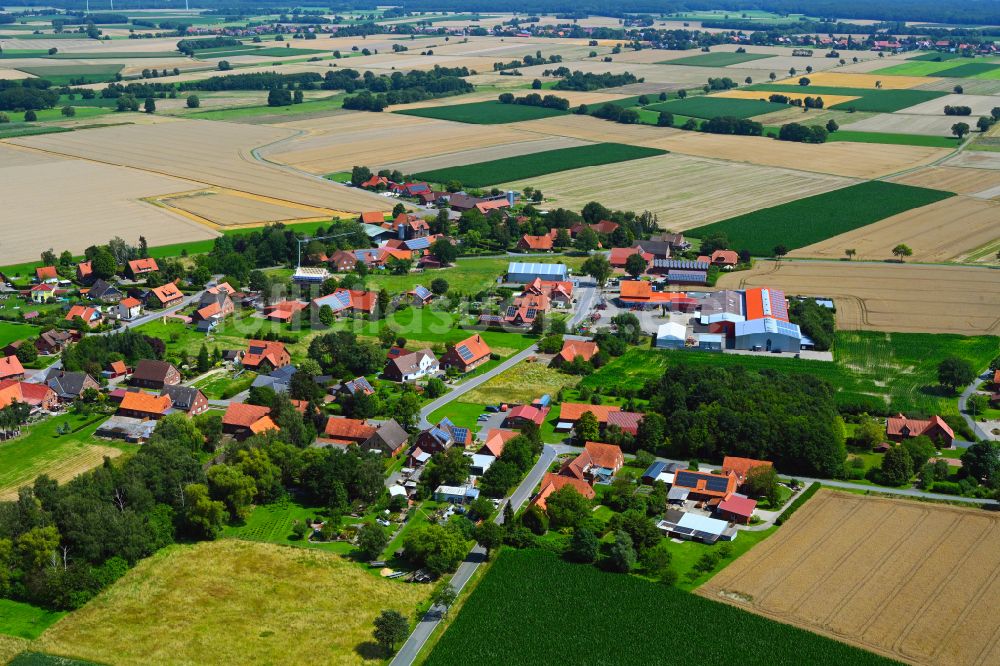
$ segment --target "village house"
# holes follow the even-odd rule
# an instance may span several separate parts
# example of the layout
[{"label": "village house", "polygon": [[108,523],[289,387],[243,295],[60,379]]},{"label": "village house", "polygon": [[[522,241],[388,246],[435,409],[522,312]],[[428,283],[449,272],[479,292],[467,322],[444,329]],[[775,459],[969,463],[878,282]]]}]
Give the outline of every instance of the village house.
[{"label": "village house", "polygon": [[541,427],[550,410],[549,406],[518,405],[510,410],[506,415],[502,424],[503,428],[518,429],[530,423]]},{"label": "village house", "polygon": [[72,305],[64,318],[65,321],[73,323],[78,317],[82,320],[84,324],[91,328],[99,327],[103,321],[103,316],[100,310],[94,308],[81,305]]},{"label": "village house", "polygon": [[201,296],[196,310],[191,319],[198,324],[198,330],[208,330],[234,312],[235,307],[230,295],[236,291],[227,283],[222,284],[206,289]]},{"label": "village house", "polygon": [[403,452],[408,444],[408,435],[399,423],[393,419],[389,419],[378,424],[374,433],[362,445],[365,450],[377,451],[386,456],[393,457]]},{"label": "village house", "polygon": [[403,212],[399,214],[391,221],[382,223],[382,226],[391,232],[396,238],[404,240],[416,238],[425,237],[430,234],[430,228],[427,221],[415,215]]},{"label": "village house", "polygon": [[612,248],[608,258],[609,262],[614,269],[619,272],[624,272],[627,261],[630,256],[637,254],[642,257],[648,267],[652,264],[654,257],[651,253],[643,253],[639,247],[627,247],[625,248]]},{"label": "village house", "polygon": [[739,262],[739,255],[736,251],[719,249],[714,251],[711,255],[702,255],[697,258],[697,262],[702,262],[728,270],[736,266]]},{"label": "village house", "polygon": [[242,367],[260,372],[264,372],[283,367],[289,364],[291,359],[283,343],[274,341],[250,340],[246,351],[242,359]]},{"label": "village house", "polygon": [[12,379],[0,380],[0,409],[6,408],[15,402],[26,404],[33,410],[41,410],[50,411],[57,407],[58,401],[55,392],[45,385],[30,383]]},{"label": "village house", "polygon": [[499,458],[503,451],[506,443],[511,439],[518,436],[520,433],[514,430],[502,429],[492,429],[487,432],[482,445],[476,453],[483,455],[488,455]]},{"label": "village house", "polygon": [[181,383],[181,374],[174,365],[169,362],[151,359],[141,359],[137,363],[129,381],[132,386],[143,388],[160,389],[168,385],[175,385]]},{"label": "village house", "polygon": [[418,351],[408,353],[388,360],[384,373],[387,379],[398,382],[407,382],[434,375],[439,372],[439,361],[429,347]]},{"label": "village house", "polygon": [[564,402],[560,404],[559,422],[558,427],[564,429],[570,429],[579,419],[585,412],[591,412],[596,418],[599,424],[603,425],[607,423],[609,414],[613,412],[621,411],[621,407],[610,405],[594,405],[583,403]]},{"label": "village house", "polygon": [[435,489],[433,497],[436,502],[447,502],[451,504],[458,505],[469,504],[479,497],[479,490],[471,486],[454,486],[440,485]]},{"label": "village house", "polygon": [[241,440],[256,434],[260,434],[269,430],[280,430],[270,416],[270,408],[242,403],[230,403],[227,408],[222,420],[222,431],[236,439]]},{"label": "village house", "polygon": [[716,510],[716,514],[720,519],[735,523],[746,524],[750,523],[758,501],[736,493],[718,503]]},{"label": "village house", "polygon": [[117,379],[126,376],[128,372],[128,369],[124,361],[119,360],[109,362],[106,366],[106,370],[102,371],[102,376],[107,379]]},{"label": "village house", "polygon": [[125,272],[126,276],[133,280],[135,280],[150,273],[159,271],[156,260],[152,258],[141,258],[128,261]]},{"label": "village house", "polygon": [[346,273],[354,270],[356,266],[357,260],[356,256],[352,253],[344,250],[338,250],[328,257],[327,262],[333,271]]},{"label": "village house", "polygon": [[92,261],[86,261],[78,264],[76,268],[76,278],[77,282],[84,285],[89,284],[93,281],[95,277],[93,273],[92,265]]},{"label": "village house", "polygon": [[308,307],[304,302],[292,300],[285,300],[264,307],[262,311],[263,317],[271,321],[275,321],[285,323],[292,321],[295,315]]},{"label": "village house", "polygon": [[649,281],[640,281],[622,280],[620,284],[620,291],[617,300],[620,306],[644,310],[648,309],[663,308],[673,311],[689,312],[694,310],[697,306],[697,300],[682,292],[656,292]]},{"label": "village house", "polygon": [[59,275],[55,266],[43,266],[35,268],[35,281],[39,283],[57,283],[59,280]]},{"label": "village house", "polygon": [[151,288],[148,295],[147,306],[162,308],[169,308],[181,304],[184,297],[177,285],[171,282],[158,287]]},{"label": "village house", "polygon": [[169,397],[172,403],[172,409],[185,412],[190,416],[194,416],[203,413],[208,410],[209,406],[208,400],[204,394],[197,388],[179,385],[166,385],[161,391],[160,395]]},{"label": "village house", "polygon": [[553,250],[553,238],[549,235],[545,235],[537,236],[525,234],[518,240],[517,248],[527,251],[543,251],[548,252]]},{"label": "village house", "polygon": [[563,364],[568,364],[573,362],[575,358],[580,357],[584,361],[589,361],[599,352],[599,348],[596,342],[589,341],[565,339],[561,351],[552,358],[551,365],[558,367]]},{"label": "village house", "polygon": [[540,315],[548,312],[550,308],[549,298],[544,295],[527,294],[516,297],[507,308],[504,315],[504,323],[516,326],[531,326]]},{"label": "village house", "polygon": [[172,405],[172,401],[169,395],[161,395],[157,396],[140,391],[128,391],[124,395],[117,411],[117,415],[132,418],[159,420],[167,414]]},{"label": "village house", "polygon": [[723,500],[728,498],[736,491],[738,483],[735,474],[716,474],[708,472],[684,470],[675,474],[672,490],[678,490],[682,492],[686,492],[685,499],[709,502],[710,506],[716,505]]},{"label": "village house", "polygon": [[23,379],[25,375],[24,369],[19,359],[14,354],[0,359],[0,380],[15,380],[19,381]]},{"label": "village house", "polygon": [[141,316],[142,312],[142,303],[137,299],[132,297],[128,297],[121,300],[112,310],[117,318],[128,322]]},{"label": "village house", "polygon": [[73,336],[70,332],[56,329],[51,329],[41,333],[35,342],[35,347],[39,354],[46,355],[52,355],[61,353],[69,344],[73,340]]},{"label": "village house", "polygon": [[334,293],[311,300],[312,307],[317,311],[324,306],[329,306],[335,315],[346,312],[356,312],[364,314],[371,314],[378,305],[378,296],[377,292],[358,290],[337,289]]},{"label": "village house", "polygon": [[551,305],[558,307],[567,307],[572,303],[573,283],[570,281],[546,281],[536,277],[532,282],[525,284],[522,293],[525,295],[539,295],[547,297]]},{"label": "village house", "polygon": [[361,394],[368,396],[374,395],[376,391],[367,378],[363,376],[359,376],[352,380],[346,381],[339,385],[330,388],[332,392],[353,396]]},{"label": "village house", "polygon": [[99,390],[101,385],[87,373],[78,371],[66,371],[59,369],[51,369],[46,376],[45,383],[56,395],[59,400],[65,402],[71,402],[79,399],[86,390],[90,389]]},{"label": "village house", "polygon": [[122,300],[123,296],[122,292],[114,285],[102,279],[96,279],[86,292],[87,298],[93,301],[97,301],[108,304],[115,304]]},{"label": "village house", "polygon": [[560,475],[573,477],[591,483],[608,483],[624,464],[624,456],[619,446],[589,441],[585,443],[584,450],[575,458],[564,465],[560,471]]},{"label": "village house", "polygon": [[455,445],[464,448],[472,444],[472,433],[468,428],[458,427],[447,418],[443,418],[437,425],[418,433],[416,440],[416,448],[426,453],[433,454],[446,451]]},{"label": "village house", "polygon": [[55,298],[57,291],[55,284],[47,283],[33,285],[29,291],[29,295],[32,302],[40,304],[45,303],[54,298]]},{"label": "village house", "polygon": [[332,416],[328,420],[322,432],[317,439],[317,446],[339,446],[362,445],[375,435],[377,429],[363,420]]},{"label": "village house", "polygon": [[410,298],[411,304],[415,307],[423,307],[431,303],[434,297],[433,292],[421,285],[415,285],[415,287],[406,294]]},{"label": "village house", "polygon": [[677,233],[664,232],[657,235],[653,235],[651,238],[652,241],[658,241],[668,243],[672,250],[681,251],[685,251],[691,248],[691,243],[685,240],[683,234]]},{"label": "village house", "polygon": [[591,484],[584,480],[571,475],[563,475],[559,473],[548,472],[544,476],[541,482],[539,492],[531,502],[542,510],[546,510],[546,499],[553,493],[567,485],[571,486],[581,495],[587,499],[594,499],[596,494]]},{"label": "village house", "polygon": [[446,368],[455,368],[462,373],[468,373],[488,361],[491,353],[489,347],[478,333],[464,340],[449,346],[441,361],[442,365]]},{"label": "village house", "polygon": [[741,489],[746,482],[752,470],[759,468],[764,468],[769,469],[773,468],[773,462],[740,457],[724,456],[721,473],[726,475],[731,474],[735,475],[737,480],[737,487]]},{"label": "village house", "polygon": [[899,413],[896,417],[888,417],[886,427],[886,437],[893,442],[901,442],[911,437],[925,436],[929,438],[940,447],[951,449],[954,445],[954,433],[952,429],[941,417],[936,415],[926,420],[910,419]]}]

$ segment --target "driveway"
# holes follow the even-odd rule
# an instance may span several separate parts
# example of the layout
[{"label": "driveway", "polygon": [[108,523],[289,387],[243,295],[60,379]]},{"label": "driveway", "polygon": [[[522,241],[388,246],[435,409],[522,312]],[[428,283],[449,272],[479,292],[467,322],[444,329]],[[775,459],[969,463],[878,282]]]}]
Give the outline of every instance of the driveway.
[{"label": "driveway", "polygon": [[996,436],[989,432],[978,422],[967,413],[968,405],[968,400],[973,394],[977,392],[976,388],[982,381],[990,379],[991,375],[988,370],[976,378],[962,393],[959,398],[958,404],[960,413],[973,432],[977,441],[982,440],[993,441],[1000,440],[1000,437]]},{"label": "driveway", "polygon": [[[442,620],[443,607],[434,606],[424,615],[412,633],[391,662],[389,666],[407,666],[413,663],[419,653]],[[556,450],[551,446],[545,445],[539,459],[508,499],[515,513],[529,498],[535,486],[539,484],[546,471],[556,456]],[[450,582],[456,591],[461,591],[484,561],[486,556],[485,550],[477,544],[457,569]],[[501,508],[495,520],[497,524],[503,524],[503,511]]]}]

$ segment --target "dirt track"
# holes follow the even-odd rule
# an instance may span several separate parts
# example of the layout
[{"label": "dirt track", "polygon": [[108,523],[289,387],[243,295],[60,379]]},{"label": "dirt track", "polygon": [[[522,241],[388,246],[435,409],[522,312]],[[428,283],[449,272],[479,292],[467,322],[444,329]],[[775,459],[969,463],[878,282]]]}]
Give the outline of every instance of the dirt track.
[{"label": "dirt track", "polygon": [[722,571],[696,593],[707,598],[726,603],[907,662],[939,666],[983,666],[1000,663],[1000,618],[995,609],[1000,590],[1000,517],[995,513],[901,500],[875,498],[821,490],[777,533]]}]

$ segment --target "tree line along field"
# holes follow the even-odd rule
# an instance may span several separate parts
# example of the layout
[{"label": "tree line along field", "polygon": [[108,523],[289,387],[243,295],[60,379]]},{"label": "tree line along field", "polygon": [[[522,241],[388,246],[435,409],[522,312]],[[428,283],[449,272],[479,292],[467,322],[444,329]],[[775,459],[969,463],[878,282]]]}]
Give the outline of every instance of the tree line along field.
[{"label": "tree line along field", "polygon": [[822,490],[789,520],[774,536],[716,575],[697,594],[854,644],[909,663],[947,666],[996,664],[1000,659],[1000,616],[994,610],[1000,587],[1000,517],[993,512]]},{"label": "tree line along field", "polygon": [[744,99],[709,96],[696,96],[655,104],[644,107],[648,110],[659,112],[665,111],[677,115],[708,119],[721,116],[743,118],[748,118],[787,109],[789,105],[755,99]]},{"label": "tree line along field", "polygon": [[845,232],[862,227],[907,210],[924,206],[954,196],[953,193],[880,181],[869,181],[724,220],[688,231],[691,236],[701,238],[718,233],[726,234],[731,246],[758,256],[770,256],[776,246],[781,245],[790,250],[821,241]]},{"label": "tree line along field", "polygon": [[896,412],[958,416],[956,397],[942,393],[937,382],[937,365],[947,356],[956,356],[970,361],[977,371],[985,368],[1000,352],[1000,340],[994,336],[967,336],[948,334],[891,333],[861,331],[836,331],[833,349],[834,362],[800,359],[777,358],[766,355],[711,354],[692,351],[677,352],[653,349],[633,348],[585,378],[580,385],[605,391],[641,387],[647,380],[659,378],[669,365],[680,364],[713,367],[741,366],[754,370],[772,369],[783,372],[807,374],[827,381],[834,387],[836,400],[841,406],[865,405],[880,406],[885,413]]},{"label": "tree line along field", "polygon": [[[773,666],[790,665],[891,664],[890,660],[796,628],[761,618],[671,587],[651,583],[632,576],[604,572],[592,566],[570,564],[543,550],[503,550],[424,663],[428,666],[450,666],[461,663],[516,665],[546,663],[594,664],[641,663],[694,663],[725,666],[735,663]],[[571,640],[564,634],[567,621],[583,629],[574,632]]]},{"label": "tree line along field", "polygon": [[399,110],[394,112],[399,114],[474,124],[502,124],[565,115],[569,112],[557,109],[519,104],[503,104],[498,101],[483,101],[464,104],[448,105]]},{"label": "tree line along field", "polygon": [[616,143],[600,143],[539,152],[516,157],[428,171],[415,174],[413,178],[434,183],[446,183],[455,179],[467,187],[484,187],[521,178],[530,178],[578,168],[616,163],[666,154],[666,150]]},{"label": "tree line along field", "polygon": [[947,95],[945,91],[925,90],[891,89],[859,88],[815,85],[803,86],[792,84],[756,84],[743,89],[748,90],[781,93],[807,93],[813,96],[848,96],[857,98],[850,101],[829,105],[833,109],[846,109],[853,108],[857,111],[887,113],[894,112]]}]

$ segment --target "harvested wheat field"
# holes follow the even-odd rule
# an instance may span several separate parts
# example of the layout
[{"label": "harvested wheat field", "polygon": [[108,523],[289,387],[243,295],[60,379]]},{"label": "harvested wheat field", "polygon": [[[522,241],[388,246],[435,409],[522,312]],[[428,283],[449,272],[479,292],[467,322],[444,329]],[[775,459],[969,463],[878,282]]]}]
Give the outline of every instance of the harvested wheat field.
[{"label": "harvested wheat field", "polygon": [[0,489],[0,501],[9,501],[17,499],[19,487],[30,485],[39,474],[43,473],[49,477],[61,483],[65,483],[90,470],[102,465],[105,458],[115,458],[123,454],[122,449],[100,445],[90,445],[66,457],[58,458],[54,461],[39,468],[33,467],[25,470],[25,476],[14,483]]},{"label": "harvested wheat field", "polygon": [[955,167],[968,167],[980,169],[1000,170],[1000,153],[994,152],[970,150],[965,150],[942,163],[946,166]]},{"label": "harvested wheat field", "polygon": [[856,259],[879,261],[893,258],[892,249],[904,240],[915,252],[907,261],[936,262],[949,261],[1000,238],[1000,202],[968,197],[956,197],[904,212],[826,240],[794,250],[788,256],[836,259],[844,258],[845,248],[856,249]]},{"label": "harvested wheat field", "polygon": [[[934,166],[914,171],[891,179],[894,182],[912,185],[989,198],[988,194],[1000,187],[1000,171],[985,169],[967,168],[943,166],[943,167]],[[994,196],[1000,195],[997,191]]]},{"label": "harvested wheat field", "polygon": [[[194,189],[195,183],[161,175],[93,162],[61,157],[0,144],[0,197],[5,211],[0,218],[0,232],[5,240],[0,244],[0,262],[9,263],[38,260],[40,235],[24,233],[24,229],[44,229],[44,242],[80,254],[87,246],[119,236],[134,243],[142,234],[152,246],[212,238],[217,234],[203,226],[142,201],[143,198]],[[59,196],[50,196],[52,187],[57,187]]]},{"label": "harvested wheat field", "polygon": [[883,113],[848,124],[842,125],[841,129],[855,131],[896,133],[935,136],[952,136],[951,127],[955,122],[954,118],[941,115],[911,115],[908,109],[906,113]]},{"label": "harvested wheat field", "polygon": [[[492,126],[486,129],[482,126],[395,114],[358,113],[339,115],[328,124],[329,130],[295,138],[260,151],[267,159],[289,165],[312,173],[323,174],[349,169],[354,165],[367,165],[374,170],[393,163],[491,146],[538,140],[545,137],[504,126]],[[372,116],[381,116],[375,126],[367,125]]]},{"label": "harvested wheat field", "polygon": [[668,154],[630,162],[628,170],[614,164],[582,168],[498,186],[502,189],[522,190],[527,184],[540,189],[559,206],[575,210],[582,208],[588,201],[598,200],[613,209],[647,210],[657,214],[663,227],[676,231],[685,230],[766,207],[844,187],[855,181],[834,176],[804,173],[790,170],[731,163],[675,154]]},{"label": "harvested wheat field", "polygon": [[193,216],[196,220],[223,227],[241,226],[277,222],[298,222],[310,220],[324,220],[341,215],[341,211],[300,205],[264,197],[228,190],[201,190],[176,196],[160,198],[156,201],[170,208],[180,210]]},{"label": "harvested wheat field", "polygon": [[977,510],[821,490],[773,536],[715,576],[697,592],[701,596],[726,603],[906,662],[939,666],[974,666],[1000,663],[1000,617],[995,610],[1000,589],[1000,515]]},{"label": "harvested wheat field", "polygon": [[176,664],[360,664],[369,659],[380,659],[371,637],[373,619],[384,609],[393,609],[411,617],[417,604],[431,593],[430,586],[413,585],[372,576],[350,560],[321,551],[228,539],[168,547],[146,559],[83,608],[57,622],[34,644],[44,652],[115,665]]},{"label": "harvested wheat field", "polygon": [[[776,93],[767,91],[737,90],[730,90],[723,92],[711,95],[711,97],[716,97],[757,100],[760,99],[767,100],[769,96]],[[822,95],[823,102],[827,107],[857,99],[857,96],[834,95]],[[816,97],[816,94],[786,92],[779,93],[790,99],[804,99],[807,97]],[[801,114],[801,109],[795,109]]]},{"label": "harvested wheat field", "polygon": [[[131,125],[79,131],[56,135],[43,135],[12,139],[12,143],[56,154],[129,167],[136,170],[181,177],[202,185],[222,187],[300,204],[355,213],[364,210],[388,210],[392,207],[383,197],[303,175],[255,160],[251,155],[252,148],[283,140],[295,135],[289,130],[266,126],[192,120],[175,120],[167,123],[147,126]],[[198,187],[189,185],[178,190],[189,191]]]},{"label": "harvested wheat field", "polygon": [[833,261],[757,261],[751,270],[723,275],[716,284],[720,289],[768,286],[784,290],[787,294],[833,298],[837,309],[837,327],[844,330],[875,330],[893,332],[952,333],[963,335],[1000,334],[1000,271],[979,267]]},{"label": "harvested wheat field", "polygon": [[811,85],[829,87],[876,89],[876,82],[881,82],[881,88],[886,90],[901,89],[907,89],[934,82],[935,77],[909,76],[900,76],[854,73],[838,72],[814,72],[808,75],[803,71],[793,77],[777,81],[778,84],[797,85],[799,77],[806,76],[810,79]]},{"label": "harvested wheat field", "polygon": [[453,152],[431,157],[415,159],[388,164],[384,168],[400,170],[403,174],[414,174],[437,169],[473,164],[499,159],[511,158],[540,152],[593,144],[589,142],[567,137],[552,137],[518,142],[504,145]]},{"label": "harvested wheat field", "polygon": [[945,117],[953,123],[960,121],[967,122],[971,120],[970,125],[975,126],[975,118],[982,115],[990,115],[992,109],[997,107],[1000,102],[1000,98],[990,95],[960,94],[951,94],[902,109],[901,113],[917,115],[934,115],[944,117],[945,106],[967,106],[971,108],[972,118]]}]

